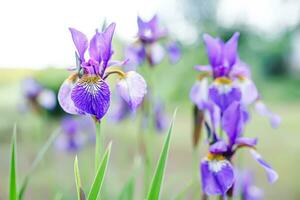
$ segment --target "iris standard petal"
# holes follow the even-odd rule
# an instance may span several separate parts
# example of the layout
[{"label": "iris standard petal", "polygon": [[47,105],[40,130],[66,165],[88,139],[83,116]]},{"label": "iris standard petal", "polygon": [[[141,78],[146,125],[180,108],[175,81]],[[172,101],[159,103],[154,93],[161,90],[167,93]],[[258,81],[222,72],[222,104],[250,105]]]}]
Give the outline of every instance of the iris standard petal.
[{"label": "iris standard petal", "polygon": [[96,32],[92,39],[90,41],[89,50],[89,54],[91,58],[99,63],[101,63],[101,57],[100,53],[101,51],[101,47],[100,34],[97,29]]},{"label": "iris standard petal", "polygon": [[104,63],[104,65],[106,65],[105,63],[107,63],[111,56],[113,52],[112,51],[111,45],[114,32],[116,24],[114,22],[107,27],[103,33],[100,33],[99,41],[100,47],[100,53],[102,60]]},{"label": "iris standard petal", "polygon": [[267,162],[263,160],[262,156],[256,151],[252,149],[251,148],[250,152],[253,157],[264,169],[267,175],[268,179],[268,180],[270,183],[274,183],[278,178],[279,177],[277,173]]},{"label": "iris standard petal", "polygon": [[78,52],[79,56],[82,62],[83,60],[84,62],[84,54],[88,47],[88,40],[86,36],[81,32],[73,28],[69,28],[70,31],[72,36],[73,41]]},{"label": "iris standard petal", "polygon": [[206,102],[208,101],[208,82],[207,78],[203,78],[202,80],[197,80],[192,87],[190,93],[190,98],[193,103],[201,110],[203,110]]},{"label": "iris standard petal", "polygon": [[76,84],[71,94],[71,98],[73,101],[75,106],[80,109],[89,114],[93,115],[99,120],[105,115],[108,110],[110,103],[110,92],[109,87],[100,77],[96,76],[92,76],[84,75]]},{"label": "iris standard petal", "polygon": [[84,112],[79,109],[75,106],[73,101],[71,98],[71,93],[74,87],[74,85],[73,81],[69,79],[65,80],[61,86],[58,93],[58,101],[62,109],[66,112],[70,114],[84,114]]},{"label": "iris standard petal", "polygon": [[230,141],[230,145],[232,145],[236,142],[235,141],[240,135],[243,129],[243,114],[240,103],[236,101],[235,101],[225,110],[222,119],[222,126],[223,130],[227,133],[228,136]]},{"label": "iris standard petal", "polygon": [[230,162],[226,160],[222,159],[221,160],[217,159],[210,160],[206,158],[201,161],[201,167],[202,187],[203,192],[208,195],[221,195],[226,194],[226,193],[232,186],[234,182],[234,170]]},{"label": "iris standard petal", "polygon": [[143,77],[139,74],[134,71],[130,71],[126,73],[126,77],[121,79],[118,83],[117,82],[116,88],[121,97],[127,102],[130,107],[134,110],[141,104],[145,95],[147,91],[147,86],[145,81]]},{"label": "iris standard petal", "polygon": [[226,62],[223,64],[227,64],[228,62],[228,66],[231,66],[236,62],[237,58],[237,51],[239,35],[241,35],[237,32],[225,43],[223,51],[224,55],[223,62]]},{"label": "iris standard petal", "polygon": [[218,39],[216,39],[207,34],[205,34],[204,33],[203,38],[206,48],[207,54],[211,65],[214,66],[220,64],[221,60],[221,46]]}]

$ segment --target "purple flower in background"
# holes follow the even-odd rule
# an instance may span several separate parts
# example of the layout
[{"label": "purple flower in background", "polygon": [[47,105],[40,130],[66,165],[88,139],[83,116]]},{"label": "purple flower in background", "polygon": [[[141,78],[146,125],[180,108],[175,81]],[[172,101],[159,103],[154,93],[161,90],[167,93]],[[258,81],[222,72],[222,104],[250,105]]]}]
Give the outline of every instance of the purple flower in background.
[{"label": "purple flower in background", "polygon": [[166,36],[167,34],[167,33],[166,29],[162,29],[159,25],[159,23],[157,15],[155,15],[148,21],[143,21],[139,16],[137,20],[138,28],[138,37],[142,43],[152,43]]},{"label": "purple flower in background", "polygon": [[234,189],[234,196],[237,198],[242,197],[243,200],[262,200],[263,198],[263,191],[255,185],[254,184],[254,174],[248,171],[243,171],[245,172],[241,172],[237,173],[237,180]]},{"label": "purple flower in background", "polygon": [[[132,109],[136,109],[141,103],[146,92],[146,83],[141,75],[132,71],[126,73],[111,66],[121,66],[126,62],[114,61],[110,60],[113,53],[111,44],[116,24],[112,23],[102,32],[97,31],[89,42],[85,35],[76,29],[70,28],[70,31],[78,54],[77,63],[77,68],[78,72],[71,75],[62,85],[59,91],[58,97],[60,105],[67,113],[74,114],[88,114],[99,120],[106,114],[110,105],[110,89],[106,81],[107,77],[113,74],[118,74],[120,78],[117,84],[117,90],[122,98],[129,104]],[[87,49],[90,57],[86,60],[85,55]]]},{"label": "purple flower in background", "polygon": [[162,28],[159,23],[158,17],[155,15],[152,19],[148,21],[144,21],[142,18],[138,17],[137,22],[138,26],[137,41],[130,45],[125,48],[125,57],[129,59],[125,66],[125,68],[135,69],[138,66],[142,65],[146,60],[150,66],[154,66],[158,64],[162,61],[166,54],[169,56],[170,63],[174,64],[178,62],[181,56],[181,51],[178,44],[175,42],[170,42],[164,45],[160,40],[163,38],[167,38],[168,34],[166,29]]},{"label": "purple flower in background", "polygon": [[88,142],[92,141],[95,136],[95,127],[92,120],[91,119],[84,116],[83,116],[75,118],[76,117],[66,117],[61,120],[61,126],[62,132],[58,137],[55,143],[57,149],[66,151],[71,152],[75,152],[79,150],[85,146]]},{"label": "purple flower in background", "polygon": [[275,128],[279,127],[279,126],[281,122],[281,117],[279,115],[275,114],[269,110],[265,104],[261,101],[257,101],[255,104],[255,108],[257,112],[258,113],[262,116],[264,116],[268,118],[270,123],[273,128]]},{"label": "purple flower in background", "polygon": [[36,98],[40,92],[41,92],[43,88],[41,84],[36,80],[33,78],[29,77],[25,79],[21,82],[21,89],[23,93],[23,95],[27,97],[28,98]]},{"label": "purple flower in background", "polygon": [[31,77],[24,79],[21,83],[21,89],[23,94],[26,99],[26,104],[24,104],[24,108],[30,106],[35,110],[45,109],[48,110],[53,110],[56,106],[57,102],[56,100],[56,96],[55,92],[51,90],[46,88],[42,85],[35,79]]},{"label": "purple flower in background", "polygon": [[154,106],[153,110],[154,114],[155,127],[158,132],[160,132],[165,131],[168,125],[168,119],[166,115],[164,106],[161,101],[157,101],[154,105]]},{"label": "purple flower in background", "polygon": [[176,42],[173,42],[167,45],[167,50],[169,55],[169,59],[171,64],[175,64],[180,60],[181,56],[181,50],[179,46]]}]

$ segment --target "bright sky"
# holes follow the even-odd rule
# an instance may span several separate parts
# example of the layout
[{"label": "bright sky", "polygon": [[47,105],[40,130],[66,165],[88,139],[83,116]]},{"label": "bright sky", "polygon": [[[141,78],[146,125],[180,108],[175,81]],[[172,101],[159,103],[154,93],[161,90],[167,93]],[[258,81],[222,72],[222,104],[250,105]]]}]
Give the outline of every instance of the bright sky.
[{"label": "bright sky", "polygon": [[[60,66],[64,67],[73,64],[74,60],[74,47],[67,27],[73,27],[78,29],[90,36],[94,33],[95,28],[99,28],[105,16],[108,22],[117,22],[116,34],[121,38],[127,40],[131,39],[135,36],[136,30],[136,16],[138,14],[145,18],[150,18],[155,12],[160,12],[163,18],[169,22],[169,28],[173,29],[176,34],[179,38],[188,42],[192,42],[197,36],[196,32],[184,22],[182,14],[177,10],[181,8],[177,0],[82,0],[9,0],[5,1],[0,1],[0,23],[1,27],[0,38],[0,67],[18,67],[41,68],[48,66]],[[277,23],[286,24],[287,19],[290,24],[295,23],[295,19],[299,20],[299,9],[287,4],[284,8],[285,13],[281,10],[279,0],[222,0],[220,4],[218,15],[221,20],[224,24],[229,26],[236,22],[236,19],[246,20],[248,24],[269,29],[276,28]]]}]

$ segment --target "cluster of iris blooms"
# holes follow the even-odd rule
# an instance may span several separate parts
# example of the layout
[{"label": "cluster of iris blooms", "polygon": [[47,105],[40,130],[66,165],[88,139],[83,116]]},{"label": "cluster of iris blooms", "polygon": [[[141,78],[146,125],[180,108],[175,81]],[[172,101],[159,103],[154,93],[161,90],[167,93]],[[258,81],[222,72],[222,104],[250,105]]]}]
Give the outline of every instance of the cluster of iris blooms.
[{"label": "cluster of iris blooms", "polygon": [[[272,126],[277,127],[280,122],[280,117],[270,111],[263,103],[252,79],[250,70],[247,64],[240,59],[237,52],[239,33],[235,33],[226,43],[218,38],[213,38],[205,33],[204,40],[210,64],[196,66],[195,69],[200,73],[197,81],[191,89],[190,97],[195,106],[196,115],[195,126],[205,126],[207,133],[207,141],[209,145],[209,150],[207,156],[201,160],[200,169],[204,199],[211,195],[218,195],[225,198],[234,196],[237,190],[246,197],[253,193],[247,193],[252,183],[248,178],[238,178],[237,171],[234,167],[233,160],[236,153],[241,147],[247,147],[254,158],[265,170],[270,182],[275,182],[278,176],[268,163],[264,161],[255,149],[257,138],[248,138],[243,135],[245,125],[250,121],[249,106],[254,104],[258,113],[268,117]],[[113,52],[111,44],[115,28],[115,23],[110,24],[103,32],[96,31],[90,42],[83,33],[70,27],[71,35],[76,48],[76,66],[70,69],[74,71],[62,85],[58,94],[58,99],[62,108],[69,114],[90,115],[94,120],[96,124],[100,124],[101,119],[105,116],[110,106],[111,96],[111,90],[106,80],[112,75],[116,74],[119,78],[116,84],[116,90],[120,99],[120,103],[116,109],[116,114],[114,118],[118,121],[123,119],[140,106],[144,107],[145,102],[152,104],[153,111],[144,110],[145,116],[153,115],[157,130],[165,128],[165,117],[163,113],[163,107],[161,103],[154,103],[148,88],[148,95],[146,82],[142,76],[136,72],[138,66],[146,62],[152,67],[160,63],[167,49],[171,63],[176,63],[180,58],[181,53],[176,43],[169,43],[163,48],[159,41],[167,36],[166,30],[159,27],[156,15],[148,23],[138,18],[138,40],[126,48],[125,55],[128,59],[124,61],[115,61],[111,59]],[[76,142],[75,135],[77,131],[72,121],[65,121],[66,132],[70,132],[70,148],[76,148],[80,146],[80,142]],[[89,59],[85,58],[88,50]]]},{"label": "cluster of iris blooms", "polygon": [[[269,110],[263,103],[255,85],[251,78],[251,74],[249,66],[240,59],[237,51],[238,45],[239,33],[235,33],[226,43],[219,38],[214,38],[206,33],[203,37],[209,61],[209,65],[199,65],[194,68],[200,73],[196,82],[193,86],[190,92],[190,98],[195,105],[196,109],[195,116],[195,123],[196,127],[200,127],[205,126],[207,134],[207,142],[209,146],[207,156],[203,158],[200,164],[200,169],[202,185],[202,189],[205,195],[202,197],[205,199],[209,196],[214,195],[218,195],[225,198],[230,197],[237,193],[238,188],[237,178],[238,170],[234,166],[234,159],[236,154],[240,148],[245,147],[249,149],[250,153],[253,157],[263,168],[266,171],[269,182],[273,183],[277,180],[278,175],[266,161],[256,151],[257,138],[249,138],[244,135],[244,129],[250,119],[249,107],[255,103],[255,107],[259,114],[269,117],[272,126],[277,127],[280,122],[280,117]],[[202,129],[200,128],[195,128],[195,134]]]}]

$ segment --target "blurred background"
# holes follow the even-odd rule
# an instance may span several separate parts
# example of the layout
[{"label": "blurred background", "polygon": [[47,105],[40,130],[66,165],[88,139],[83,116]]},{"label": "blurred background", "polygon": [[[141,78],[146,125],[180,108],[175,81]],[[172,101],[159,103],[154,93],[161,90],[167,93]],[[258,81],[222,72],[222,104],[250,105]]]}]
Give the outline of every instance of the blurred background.
[{"label": "blurred background", "polygon": [[[179,42],[182,49],[182,59],[175,65],[170,65],[166,59],[152,70],[153,86],[156,92],[165,103],[165,107],[170,118],[175,107],[179,106],[178,114],[176,119],[162,195],[162,199],[173,199],[176,191],[183,191],[194,177],[192,155],[192,104],[189,99],[189,91],[197,75],[193,68],[196,64],[208,64],[201,34],[207,33],[227,40],[236,31],[241,33],[239,48],[240,57],[251,66],[253,77],[264,101],[272,111],[279,114],[283,120],[279,129],[273,130],[266,119],[253,113],[252,120],[245,133],[260,138],[258,146],[260,152],[264,157],[279,173],[280,179],[273,185],[268,184],[261,168],[252,159],[243,159],[243,166],[248,167],[256,172],[256,184],[264,190],[265,199],[300,199],[300,175],[298,168],[300,147],[299,143],[300,109],[300,2],[296,0],[209,0],[150,0],[111,0],[63,1],[13,0],[0,2],[0,176],[0,199],[8,199],[8,181],[10,146],[13,124],[17,124],[18,175],[21,180],[28,171],[33,160],[39,150],[53,131],[60,127],[63,112],[58,108],[41,111],[33,105],[28,106],[24,96],[25,78],[32,77],[44,88],[57,92],[61,84],[67,77],[69,73],[66,68],[75,64],[74,53],[75,49],[67,27],[74,27],[91,36],[97,28],[101,28],[103,21],[117,22],[116,33],[113,46],[115,51],[114,58],[123,58],[123,47],[135,40],[137,30],[136,19],[137,15],[149,20],[154,14],[158,15],[163,25],[167,27],[171,37]],[[90,185],[93,173],[93,142],[78,151],[63,151],[57,141],[46,155],[45,159],[37,169],[29,185],[25,199],[54,199],[59,194],[63,194],[63,199],[76,199],[73,171],[74,154],[78,154],[83,184]],[[107,119],[103,124],[103,132],[106,141],[113,141],[112,159],[104,185],[104,199],[114,199],[133,172],[133,162],[138,152],[138,117],[133,117],[116,124]],[[153,161],[157,160],[164,137],[164,133],[153,135]],[[186,199],[198,199],[192,194],[201,187],[197,185]],[[136,192],[137,200],[141,192],[139,186],[141,181],[138,177]],[[205,154],[205,145],[200,147],[201,157]],[[240,153],[247,158],[247,151]],[[52,95],[46,92],[45,98]],[[51,105],[57,102],[47,102]]]}]

